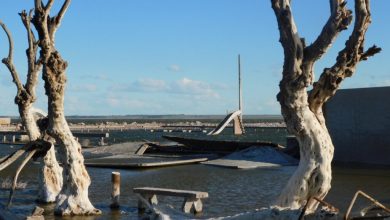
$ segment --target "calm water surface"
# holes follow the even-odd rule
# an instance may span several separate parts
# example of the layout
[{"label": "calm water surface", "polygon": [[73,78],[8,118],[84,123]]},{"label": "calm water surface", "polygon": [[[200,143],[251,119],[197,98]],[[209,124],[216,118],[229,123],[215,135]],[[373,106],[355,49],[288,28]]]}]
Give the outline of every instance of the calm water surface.
[{"label": "calm water surface", "polygon": [[[204,212],[201,217],[218,216],[225,216],[251,210],[269,205],[276,197],[294,171],[296,167],[262,168],[244,170],[228,169],[199,164],[146,170],[123,170],[95,168],[87,168],[92,180],[89,192],[91,200],[96,207],[103,210],[104,215],[97,217],[74,217],[65,219],[137,219],[137,200],[132,191],[133,187],[148,186],[205,191],[209,192],[209,198],[204,201]],[[354,193],[359,189],[363,190],[377,199],[389,203],[390,193],[390,169],[371,169],[335,167],[331,190],[326,200],[342,210],[346,209]],[[12,209],[19,213],[28,214],[36,204],[35,200],[37,192],[37,176],[38,164],[31,163],[22,173],[20,179],[24,182],[28,182],[27,188],[15,192]],[[121,175],[121,207],[119,211],[113,211],[109,210],[111,184],[110,180],[112,171],[119,171]],[[162,202],[171,204],[179,208],[182,200],[177,198],[167,197],[158,199]],[[14,166],[0,172],[0,180],[12,176]],[[8,190],[0,189],[0,203],[5,205],[8,195]],[[9,146],[1,145],[0,156],[15,150]],[[275,140],[282,142],[286,131],[279,131],[280,135],[275,135]],[[39,205],[46,209],[49,214],[53,207],[49,205]],[[358,202],[358,207],[362,207],[370,203],[364,202]],[[47,215],[46,219],[55,219]],[[120,133],[113,136],[121,137]]]}]

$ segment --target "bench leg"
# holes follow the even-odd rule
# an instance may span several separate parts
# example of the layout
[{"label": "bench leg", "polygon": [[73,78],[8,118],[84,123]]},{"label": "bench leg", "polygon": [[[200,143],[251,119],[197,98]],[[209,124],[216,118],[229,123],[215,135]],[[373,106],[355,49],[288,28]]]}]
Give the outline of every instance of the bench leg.
[{"label": "bench leg", "polygon": [[184,213],[190,213],[191,211],[192,205],[193,207],[194,199],[185,199],[185,201],[183,203],[182,209]]},{"label": "bench leg", "polygon": [[157,205],[158,203],[157,196],[155,195],[153,195],[147,198],[147,199],[151,205]]},{"label": "bench leg", "polygon": [[146,208],[142,201],[139,199],[138,202],[138,212],[140,213],[144,213]]},{"label": "bench leg", "polygon": [[140,195],[144,200],[143,202],[140,198],[138,201],[138,211],[139,213],[143,213],[147,207],[145,206],[144,202],[148,201],[149,205],[157,205],[158,203],[157,197],[156,195],[152,195],[146,194],[148,195]]},{"label": "bench leg", "polygon": [[202,212],[203,206],[201,199],[191,199],[189,198],[184,201],[182,209],[183,209],[183,212],[188,213],[190,213],[192,208],[193,207],[194,207],[194,211],[195,213],[199,213]]},{"label": "bench leg", "polygon": [[201,199],[197,199],[193,204],[195,213],[199,213],[202,212],[203,206]]}]

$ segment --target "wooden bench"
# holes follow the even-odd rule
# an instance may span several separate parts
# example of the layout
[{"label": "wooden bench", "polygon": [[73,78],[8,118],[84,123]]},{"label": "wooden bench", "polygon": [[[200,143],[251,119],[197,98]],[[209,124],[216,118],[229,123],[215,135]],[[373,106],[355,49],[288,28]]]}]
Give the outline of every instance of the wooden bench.
[{"label": "wooden bench", "polygon": [[191,212],[192,207],[194,208],[194,212],[197,213],[202,212],[203,205],[201,199],[208,198],[208,193],[206,192],[195,191],[181,190],[161,188],[147,187],[140,187],[135,189],[134,187],[133,192],[140,195],[140,199],[138,205],[139,212],[142,212],[146,209],[144,204],[146,200],[147,204],[146,205],[150,207],[150,206],[158,204],[157,195],[169,196],[180,197],[184,197],[184,200],[182,208],[183,212],[187,213]]}]

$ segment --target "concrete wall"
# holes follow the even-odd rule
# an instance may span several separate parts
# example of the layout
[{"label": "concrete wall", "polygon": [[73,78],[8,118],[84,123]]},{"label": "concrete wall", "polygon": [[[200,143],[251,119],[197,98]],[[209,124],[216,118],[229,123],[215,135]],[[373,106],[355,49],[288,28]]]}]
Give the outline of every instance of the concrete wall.
[{"label": "concrete wall", "polygon": [[0,118],[0,125],[9,125],[11,122],[11,118],[2,118],[4,117]]},{"label": "concrete wall", "polygon": [[339,90],[336,94],[326,105],[324,110],[327,124],[335,147],[335,155],[334,160],[340,162],[350,162],[381,165],[390,165],[390,87],[379,87],[375,88],[371,88],[351,89]]}]

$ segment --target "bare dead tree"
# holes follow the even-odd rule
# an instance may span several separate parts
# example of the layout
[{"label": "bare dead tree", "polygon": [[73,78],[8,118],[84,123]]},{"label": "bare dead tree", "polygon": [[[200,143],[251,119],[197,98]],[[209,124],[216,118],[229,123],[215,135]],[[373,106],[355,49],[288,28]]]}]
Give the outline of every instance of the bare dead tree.
[{"label": "bare dead tree", "polygon": [[[27,152],[27,156],[17,170],[15,176],[9,202],[11,201],[15,183],[20,172],[30,158],[44,156],[44,166],[42,171],[44,178],[50,175],[51,179],[43,178],[43,182],[48,185],[59,184],[61,190],[58,195],[58,186],[55,196],[57,203],[55,213],[61,215],[78,215],[101,214],[100,210],[94,208],[88,197],[88,188],[90,184],[90,179],[85,167],[80,145],[73,136],[65,119],[64,112],[64,92],[66,80],[65,71],[68,63],[61,58],[60,54],[55,47],[55,34],[67,9],[70,4],[71,0],[64,0],[62,6],[57,14],[51,18],[50,12],[55,0],[48,0],[46,4],[39,0],[34,0],[35,9],[31,11],[28,16],[26,12],[20,13],[23,23],[27,29],[29,46],[27,50],[28,66],[27,82],[23,86],[12,61],[13,47],[12,37],[3,22],[1,25],[8,36],[10,48],[8,57],[3,60],[11,73],[18,92],[15,101],[18,105],[20,114],[31,139],[30,143],[7,157],[1,158],[0,165],[0,171],[9,165],[22,155]],[[33,115],[32,106],[35,100],[35,88],[37,83],[38,73],[41,67],[46,93],[48,97],[48,115],[44,123],[37,123]],[[58,165],[52,145],[54,141],[58,144],[59,158],[63,165],[63,171]],[[31,29],[32,23],[38,35],[38,40]],[[38,47],[40,50],[38,59],[36,58]]]},{"label": "bare dead tree", "polygon": [[[28,63],[27,78],[25,85],[22,84],[20,80],[19,75],[13,63],[13,52],[14,48],[13,41],[11,34],[4,23],[0,21],[0,23],[7,36],[9,43],[9,51],[8,56],[1,61],[6,65],[10,72],[17,89],[17,93],[15,97],[15,102],[18,106],[20,117],[29,137],[30,141],[36,141],[41,139],[42,135],[37,124],[35,109],[33,105],[36,99],[36,93],[35,91],[41,66],[42,66],[40,60],[36,58],[38,46],[33,32],[31,29],[30,23],[32,16],[32,10],[29,15],[24,11],[19,14],[27,31],[28,47],[26,51],[27,59]],[[48,152],[44,156],[43,162],[41,165],[39,192],[38,199],[43,202],[54,202],[62,186],[62,169],[59,165],[55,157],[54,147],[51,147]],[[14,157],[14,161],[8,160],[8,165],[14,162],[19,157]],[[18,173],[17,172],[14,179],[14,185],[16,184]],[[21,154],[15,154],[21,156],[26,151],[20,151]],[[35,153],[28,152],[32,157]],[[10,198],[12,197],[13,188]],[[36,152],[38,150],[32,150]]]},{"label": "bare dead tree", "polygon": [[42,76],[45,83],[44,87],[48,98],[48,125],[46,132],[55,139],[58,145],[59,159],[63,164],[63,187],[57,198],[55,213],[59,215],[84,215],[101,214],[100,210],[94,208],[88,197],[88,188],[91,182],[90,178],[84,165],[84,159],[81,153],[81,146],[76,140],[71,132],[64,115],[64,103],[67,62],[61,56],[55,46],[55,35],[64,15],[70,4],[71,0],[64,0],[62,6],[56,15],[50,17],[50,12],[55,0],[48,0],[46,5],[40,0],[35,0],[35,7],[32,22],[38,33],[41,60],[43,67]]},{"label": "bare dead tree", "polygon": [[[352,21],[352,11],[348,10],[344,0],[330,0],[330,16],[319,35],[312,44],[306,45],[305,40],[299,36],[292,14],[290,0],[270,0],[277,19],[280,35],[280,41],[284,50],[284,56],[283,77],[280,83],[280,91],[277,98],[280,103],[283,116],[286,122],[288,131],[296,136],[300,145],[300,164],[279,197],[276,205],[296,209],[304,206],[310,197],[324,198],[330,189],[332,176],[331,163],[333,157],[334,147],[325,123],[325,119],[322,110],[324,103],[335,94],[345,78],[352,76],[358,63],[377,53],[382,49],[374,46],[364,51],[364,42],[365,34],[371,21],[369,0],[355,0],[355,12],[356,16],[353,30],[343,49],[339,53],[335,63],[332,67],[324,69],[317,82],[313,82],[315,77],[313,68],[316,61],[322,57],[341,31],[346,29]],[[317,207],[318,203],[314,202],[307,207],[312,211]],[[308,93],[307,88],[313,84],[313,89]]]}]

